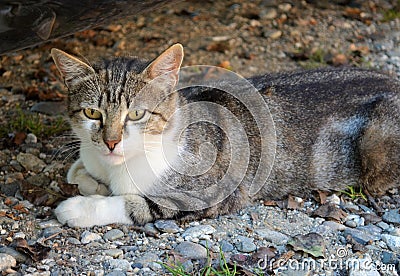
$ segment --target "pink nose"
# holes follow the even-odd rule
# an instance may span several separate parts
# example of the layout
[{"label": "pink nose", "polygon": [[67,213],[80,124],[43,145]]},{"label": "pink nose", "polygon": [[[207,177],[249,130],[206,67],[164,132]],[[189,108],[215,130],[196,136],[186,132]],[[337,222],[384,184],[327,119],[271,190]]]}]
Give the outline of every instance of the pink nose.
[{"label": "pink nose", "polygon": [[112,151],[113,151],[115,147],[121,140],[107,140],[109,141],[104,141],[111,152]]}]

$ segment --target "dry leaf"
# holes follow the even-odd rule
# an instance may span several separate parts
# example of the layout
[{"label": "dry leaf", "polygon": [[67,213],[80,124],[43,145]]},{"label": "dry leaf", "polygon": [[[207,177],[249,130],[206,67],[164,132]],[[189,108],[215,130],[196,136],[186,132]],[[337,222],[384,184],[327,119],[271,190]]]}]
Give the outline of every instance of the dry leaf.
[{"label": "dry leaf", "polygon": [[78,184],[60,183],[58,183],[58,187],[60,188],[60,192],[63,196],[68,197],[72,197],[76,196],[80,194],[78,187]]},{"label": "dry leaf", "polygon": [[46,258],[51,249],[51,248],[38,243],[37,242],[31,246],[29,245],[28,244],[26,240],[21,238],[18,238],[14,240],[15,249],[18,251],[23,253],[27,255],[33,260],[36,262],[40,261]]},{"label": "dry leaf", "polygon": [[293,195],[289,195],[287,201],[287,209],[297,210],[301,209],[304,205],[304,201],[301,198],[292,196]]},{"label": "dry leaf", "polygon": [[324,257],[325,245],[325,243],[322,236],[316,233],[309,233],[305,235],[297,235],[291,239],[288,243],[290,245],[297,251],[302,251],[306,253],[310,254],[315,257]]},{"label": "dry leaf", "polygon": [[340,221],[344,220],[347,216],[347,213],[335,205],[330,203],[327,203],[322,205],[311,214],[314,216],[316,216],[324,218],[328,218],[333,219],[340,222]]},{"label": "dry leaf", "polygon": [[327,199],[328,192],[324,191],[318,191],[319,198],[320,200],[320,204],[325,204]]}]

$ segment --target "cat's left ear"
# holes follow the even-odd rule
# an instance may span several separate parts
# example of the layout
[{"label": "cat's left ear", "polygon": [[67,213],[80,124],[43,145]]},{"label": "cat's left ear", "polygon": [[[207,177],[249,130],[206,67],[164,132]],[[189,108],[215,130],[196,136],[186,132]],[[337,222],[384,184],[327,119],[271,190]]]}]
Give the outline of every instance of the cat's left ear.
[{"label": "cat's left ear", "polygon": [[77,58],[62,51],[58,49],[54,48],[51,51],[51,55],[60,73],[64,79],[65,83],[68,87],[78,82],[85,77],[91,74],[95,73],[94,69],[90,66]]},{"label": "cat's left ear", "polygon": [[166,76],[166,80],[171,81],[172,86],[176,85],[178,81],[179,70],[181,66],[184,54],[182,45],[178,43],[173,45],[166,50],[153,61],[148,66],[144,71],[148,78],[152,80],[163,75],[164,80]]}]

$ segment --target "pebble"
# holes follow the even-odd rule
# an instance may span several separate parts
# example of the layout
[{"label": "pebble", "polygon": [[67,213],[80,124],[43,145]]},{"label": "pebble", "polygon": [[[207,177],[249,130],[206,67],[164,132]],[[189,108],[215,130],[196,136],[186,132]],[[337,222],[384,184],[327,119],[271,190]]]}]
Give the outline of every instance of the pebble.
[{"label": "pebble", "polygon": [[111,269],[118,269],[124,271],[128,271],[132,270],[131,264],[127,260],[123,259],[109,259],[111,260],[107,260],[105,265],[107,268],[107,266]]},{"label": "pebble", "polygon": [[36,173],[38,173],[43,170],[46,166],[46,164],[45,162],[34,155],[29,153],[22,153],[22,152],[17,155],[17,160],[20,164],[23,167],[28,171],[32,171]]},{"label": "pebble", "polygon": [[174,220],[157,220],[154,224],[155,227],[162,232],[167,233],[177,233],[181,230],[180,229]]},{"label": "pebble", "polygon": [[238,237],[239,241],[236,245],[237,250],[244,253],[250,253],[256,250],[257,248],[257,246],[253,243],[253,239],[251,238],[246,237],[242,236],[240,236]]},{"label": "pebble", "polygon": [[323,226],[327,226],[328,227],[334,231],[342,231],[346,229],[346,228],[343,224],[333,221],[325,221],[324,223],[323,221]]},{"label": "pebble", "polygon": [[149,252],[147,253],[146,253],[142,256],[136,259],[136,262],[139,263],[144,264],[144,267],[145,265],[150,263],[159,260],[159,259],[158,255],[154,253]]},{"label": "pebble", "polygon": [[123,250],[119,249],[108,249],[104,251],[105,255],[110,256],[114,258],[120,258],[118,257],[123,256]]},{"label": "pebble", "polygon": [[67,240],[68,243],[76,245],[80,245],[81,243],[79,240],[73,237],[69,237]]},{"label": "pebble", "polygon": [[386,221],[384,222],[389,223],[400,224],[400,209],[392,209],[384,213],[384,215],[382,217],[383,221]]},{"label": "pebble", "polygon": [[357,223],[353,220],[347,220],[345,223],[345,225],[352,228],[356,228],[357,227]]},{"label": "pebble", "polygon": [[209,225],[197,225],[199,226],[194,226],[187,229],[185,231],[182,235],[183,238],[187,238],[188,237],[193,238],[197,238],[203,235],[213,234],[216,231],[215,228]]},{"label": "pebble", "polygon": [[340,205],[341,201],[339,197],[335,194],[330,195],[332,196],[327,197],[326,201],[328,202],[326,203],[331,203],[335,205]]},{"label": "pebble", "polygon": [[400,237],[391,235],[389,234],[382,234],[382,239],[392,251],[397,252],[395,253],[400,253]]},{"label": "pebble", "polygon": [[124,233],[124,232],[118,229],[113,229],[111,230],[110,230],[103,235],[104,240],[114,241],[118,239],[123,238],[125,234]]},{"label": "pebble", "polygon": [[144,226],[144,227],[146,234],[153,235],[151,236],[156,236],[160,233],[159,232],[156,228],[153,223],[146,223]]},{"label": "pebble", "polygon": [[13,248],[10,247],[0,246],[0,253],[3,253],[11,256],[16,259],[17,262],[19,263],[23,263],[27,261],[29,257],[17,251]]},{"label": "pebble", "polygon": [[87,244],[91,242],[96,241],[101,239],[101,236],[99,234],[95,233],[86,230],[82,233],[81,238],[81,243],[83,244]]},{"label": "pebble", "polygon": [[389,227],[390,226],[386,223],[382,221],[381,222],[377,222],[379,223],[375,224],[383,230],[387,230]]},{"label": "pebble", "polygon": [[16,259],[10,255],[4,253],[0,253],[0,271],[3,271],[16,266]]},{"label": "pebble", "polygon": [[266,228],[261,228],[263,229],[256,229],[255,232],[257,234],[262,238],[274,244],[275,245],[284,245],[288,243],[289,237],[286,235],[282,233]]},{"label": "pebble", "polygon": [[54,219],[46,221],[43,221],[38,223],[39,227],[42,229],[50,227],[61,227],[62,225],[58,220]]},{"label": "pebble", "polygon": [[57,233],[61,233],[63,231],[60,227],[56,226],[52,226],[52,227],[45,228],[42,232],[41,236],[47,238],[49,237],[56,234]]},{"label": "pebble", "polygon": [[185,258],[190,259],[206,259],[207,257],[207,252],[206,248],[201,245],[187,241],[183,241],[183,242],[179,244],[175,247],[175,251],[180,254]]},{"label": "pebble", "polygon": [[234,250],[234,246],[229,242],[225,240],[223,240],[219,242],[221,250],[224,252],[230,252]]},{"label": "pebble", "polygon": [[343,236],[346,237],[349,235],[353,237],[356,241],[364,245],[372,241],[376,240],[377,237],[359,229],[355,228],[346,228],[343,233]]},{"label": "pebble", "polygon": [[35,144],[37,143],[37,139],[36,135],[32,133],[28,133],[26,138],[25,139],[25,143],[28,144]]}]

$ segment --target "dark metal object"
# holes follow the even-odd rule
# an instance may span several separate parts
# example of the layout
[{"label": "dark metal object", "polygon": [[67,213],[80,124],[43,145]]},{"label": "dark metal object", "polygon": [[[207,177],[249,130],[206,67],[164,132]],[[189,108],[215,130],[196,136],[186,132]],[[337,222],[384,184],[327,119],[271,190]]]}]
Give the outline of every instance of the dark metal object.
[{"label": "dark metal object", "polygon": [[175,2],[170,0],[142,0],[138,1],[120,0],[115,1],[107,0],[41,0],[36,1],[30,0],[22,0],[18,1],[6,0],[0,0],[0,54],[39,44],[55,38],[68,35],[78,31],[92,28],[101,25],[110,23],[115,19],[132,16],[161,6],[166,3]]}]

